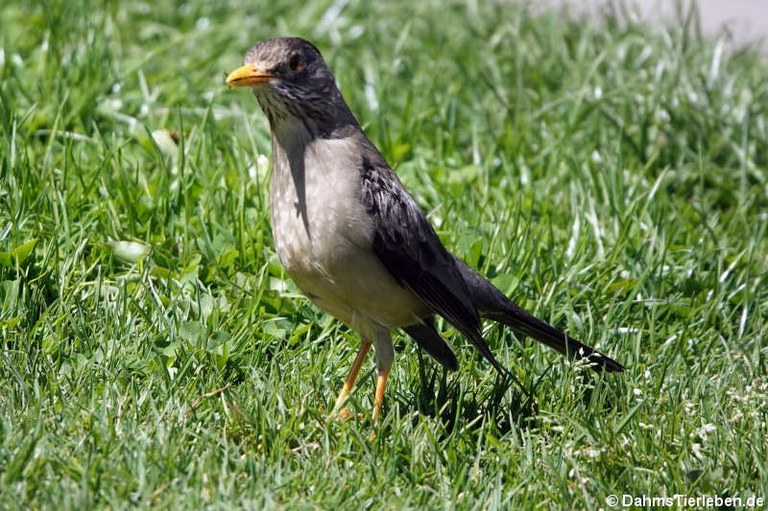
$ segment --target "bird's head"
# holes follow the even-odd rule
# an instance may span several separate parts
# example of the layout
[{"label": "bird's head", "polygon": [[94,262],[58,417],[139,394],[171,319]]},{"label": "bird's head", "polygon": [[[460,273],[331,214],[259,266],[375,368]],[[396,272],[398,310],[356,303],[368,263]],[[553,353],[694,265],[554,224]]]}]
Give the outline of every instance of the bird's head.
[{"label": "bird's head", "polygon": [[320,124],[337,117],[339,106],[346,107],[336,86],[334,78],[324,61],[319,51],[312,43],[300,38],[274,38],[257,43],[247,52],[244,65],[228,75],[225,82],[230,86],[251,86],[262,109],[268,117],[273,128],[282,121],[291,117],[303,120],[310,119]]}]

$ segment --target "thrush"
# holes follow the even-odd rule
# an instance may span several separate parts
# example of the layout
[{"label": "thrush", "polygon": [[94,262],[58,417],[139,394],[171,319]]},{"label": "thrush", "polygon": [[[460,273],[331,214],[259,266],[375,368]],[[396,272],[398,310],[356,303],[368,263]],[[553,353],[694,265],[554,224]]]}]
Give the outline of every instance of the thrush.
[{"label": "thrush", "polygon": [[270,214],[275,247],[282,265],[304,294],[322,310],[331,314],[360,335],[361,345],[333,409],[340,413],[372,345],[375,350],[377,376],[373,414],[375,420],[381,413],[387,379],[394,357],[391,330],[402,329],[437,362],[454,371],[459,365],[451,347],[436,329],[434,319],[439,314],[469,340],[501,375],[506,373],[482,337],[481,316],[495,320],[566,355],[587,360],[594,370],[623,371],[622,365],[521,309],[486,279],[446,249],[426,217],[374,144],[367,138],[341,94],[333,76],[315,45],[301,38],[267,39],[254,45],[246,54],[244,65],[227,76],[227,85],[250,87],[270,124],[272,148],[271,177],[269,192]]}]

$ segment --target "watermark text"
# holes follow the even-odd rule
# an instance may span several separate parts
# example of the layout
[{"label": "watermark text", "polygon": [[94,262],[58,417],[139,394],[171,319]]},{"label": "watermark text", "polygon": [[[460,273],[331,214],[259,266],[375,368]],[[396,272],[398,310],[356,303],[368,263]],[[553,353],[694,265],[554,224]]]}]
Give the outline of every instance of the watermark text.
[{"label": "watermark text", "polygon": [[613,495],[606,496],[606,503],[611,507],[645,507],[706,508],[734,507],[739,508],[762,508],[767,504],[764,497],[754,495],[746,497],[739,496],[695,495],[677,494],[670,496],[633,495],[629,494]]}]

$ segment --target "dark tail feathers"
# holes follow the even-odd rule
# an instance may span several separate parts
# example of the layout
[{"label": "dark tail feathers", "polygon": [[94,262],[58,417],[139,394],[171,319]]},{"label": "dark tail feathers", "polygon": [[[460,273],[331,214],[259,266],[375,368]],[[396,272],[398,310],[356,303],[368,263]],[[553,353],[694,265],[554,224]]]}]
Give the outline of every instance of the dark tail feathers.
[{"label": "dark tail feathers", "polygon": [[516,305],[506,296],[483,277],[460,260],[456,258],[459,269],[469,288],[478,311],[481,316],[503,323],[518,332],[533,338],[563,354],[587,360],[593,364],[592,368],[597,371],[621,372],[625,368],[614,360],[596,351],[592,348],[574,339],[543,321],[531,315]]}]

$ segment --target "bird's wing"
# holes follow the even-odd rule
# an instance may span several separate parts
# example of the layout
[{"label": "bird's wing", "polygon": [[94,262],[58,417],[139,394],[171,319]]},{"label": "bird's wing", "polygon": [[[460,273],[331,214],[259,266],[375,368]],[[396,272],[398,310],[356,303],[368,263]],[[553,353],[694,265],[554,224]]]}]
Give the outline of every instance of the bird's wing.
[{"label": "bird's wing", "polygon": [[470,340],[484,356],[501,374],[505,373],[493,355],[482,336],[479,316],[466,284],[452,256],[442,244],[426,217],[378,151],[366,139],[361,165],[362,201],[374,225],[372,244],[374,252],[392,275],[400,284],[409,289],[434,311],[442,316]]}]

